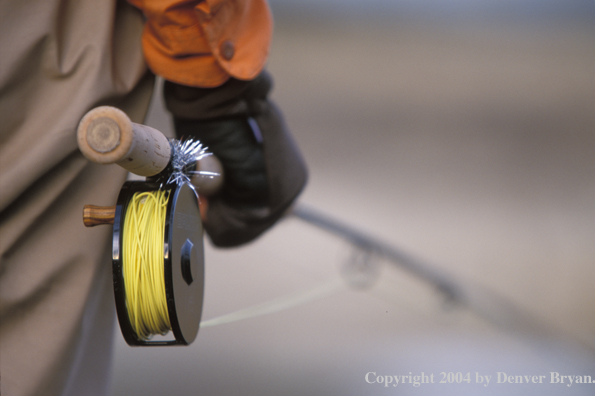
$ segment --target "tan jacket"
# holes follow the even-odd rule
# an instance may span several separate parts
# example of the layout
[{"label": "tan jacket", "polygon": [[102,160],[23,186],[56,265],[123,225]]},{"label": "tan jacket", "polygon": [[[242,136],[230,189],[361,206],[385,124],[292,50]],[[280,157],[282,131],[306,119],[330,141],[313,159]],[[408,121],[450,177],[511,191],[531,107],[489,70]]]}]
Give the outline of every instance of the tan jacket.
[{"label": "tan jacket", "polygon": [[[104,395],[108,382],[110,351],[115,319],[109,253],[110,227],[85,229],[80,218],[83,204],[113,205],[127,173],[115,166],[93,165],[84,159],[77,149],[75,129],[83,114],[97,105],[112,105],[120,108],[139,123],[144,117],[153,87],[153,77],[147,68],[142,49],[146,50],[153,70],[178,82],[211,86],[233,77],[248,79],[260,72],[267,52],[270,17],[262,2],[212,1],[196,2],[191,18],[201,25],[171,27],[168,21],[184,17],[177,11],[160,14],[153,8],[171,2],[135,1],[147,13],[148,23],[145,28],[142,14],[128,3],[116,0],[80,1],[43,0],[39,1],[3,0],[0,4],[0,350],[1,394],[14,396],[53,395]],[[264,33],[247,33],[244,17],[264,26]],[[186,43],[175,44],[180,32],[191,32]],[[238,28],[220,30],[226,23],[237,23]],[[154,35],[156,25],[165,27]],[[144,28],[145,34],[141,48],[141,34]]]}]

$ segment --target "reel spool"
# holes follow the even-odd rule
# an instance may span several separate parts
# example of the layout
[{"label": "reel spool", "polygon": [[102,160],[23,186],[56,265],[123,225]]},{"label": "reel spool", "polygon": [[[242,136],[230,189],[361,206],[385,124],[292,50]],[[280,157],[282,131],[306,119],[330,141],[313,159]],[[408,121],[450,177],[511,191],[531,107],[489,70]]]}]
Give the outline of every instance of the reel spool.
[{"label": "reel spool", "polygon": [[[172,146],[161,132],[143,125],[132,123],[126,115],[116,108],[103,106],[92,110],[83,117],[78,129],[79,148],[87,158],[96,163],[116,163],[134,173],[149,177],[146,181],[128,181],[122,187],[115,207],[102,207],[86,205],[83,211],[83,222],[88,227],[103,224],[113,224],[112,243],[112,261],[114,292],[118,319],[122,333],[127,343],[132,346],[188,345],[197,337],[202,311],[204,288],[204,255],[202,222],[196,191],[188,182],[167,183],[167,177],[172,171]],[[157,219],[153,213],[147,214],[152,225],[147,232],[134,228],[131,217],[140,206],[147,204],[134,201],[138,194],[153,194],[160,191],[168,197],[163,218]],[[194,182],[204,181],[208,192],[216,191],[222,180],[211,176],[207,178],[183,177]],[[142,246],[133,244],[126,233],[134,233],[138,236],[145,232],[151,235],[151,241]],[[207,175],[220,174],[221,167],[215,157],[209,156]],[[133,248],[141,258],[137,272],[132,271],[130,255]],[[154,315],[162,324],[159,330],[152,330]],[[173,338],[155,337],[171,331]],[[159,291],[148,291],[144,286],[155,286]],[[156,267],[150,267],[149,262],[157,262]],[[202,168],[200,161],[196,167]],[[157,307],[155,301],[160,301]]]},{"label": "reel spool", "polygon": [[197,198],[192,188],[185,184],[169,185],[160,189],[169,194],[164,224],[162,257],[163,263],[163,277],[170,327],[175,340],[148,340],[138,334],[131,322],[130,308],[125,282],[124,266],[131,263],[124,263],[125,251],[136,247],[124,244],[124,232],[126,228],[127,214],[135,194],[160,190],[157,183],[130,181],[125,183],[120,192],[116,207],[113,229],[113,248],[112,252],[114,289],[118,319],[124,338],[129,345],[187,345],[194,341],[198,331],[202,310],[204,286],[204,266],[203,233]]}]

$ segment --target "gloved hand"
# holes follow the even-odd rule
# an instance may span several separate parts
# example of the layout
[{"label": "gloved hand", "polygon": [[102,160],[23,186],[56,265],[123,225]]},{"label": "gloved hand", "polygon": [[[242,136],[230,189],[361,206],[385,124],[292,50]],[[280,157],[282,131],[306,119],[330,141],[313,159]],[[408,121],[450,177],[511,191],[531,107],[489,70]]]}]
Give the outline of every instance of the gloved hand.
[{"label": "gloved hand", "polygon": [[269,75],[264,71],[255,80],[249,81],[230,80],[220,87],[209,89],[188,87],[168,82],[164,85],[164,95],[167,106],[174,116],[174,123],[177,137],[199,139],[221,161],[225,176],[223,187],[216,195],[210,197],[204,226],[214,245],[224,247],[235,246],[251,241],[268,229],[280,218],[302,190],[307,178],[305,163],[284,125],[280,112],[267,98],[272,85]]}]

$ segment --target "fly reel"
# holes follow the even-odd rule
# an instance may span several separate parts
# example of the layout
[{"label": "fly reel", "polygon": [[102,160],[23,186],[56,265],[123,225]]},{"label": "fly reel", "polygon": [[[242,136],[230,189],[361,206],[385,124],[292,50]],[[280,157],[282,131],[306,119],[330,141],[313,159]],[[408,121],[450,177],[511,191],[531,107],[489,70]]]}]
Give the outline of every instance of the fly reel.
[{"label": "fly reel", "polygon": [[[129,345],[157,346],[162,345],[187,345],[194,341],[198,332],[202,310],[204,289],[204,264],[203,231],[197,193],[191,181],[198,185],[198,190],[215,191],[221,183],[221,168],[216,158],[207,154],[199,143],[170,141],[159,131],[130,121],[124,113],[114,107],[100,107],[90,111],[81,121],[78,130],[79,147],[86,157],[96,163],[116,163],[134,173],[147,177],[147,181],[129,181],[124,184],[114,207],[101,207],[86,205],[83,211],[83,222],[88,227],[103,224],[113,224],[112,249],[113,284],[118,319],[123,336]],[[171,332],[173,339],[161,337]]]}]

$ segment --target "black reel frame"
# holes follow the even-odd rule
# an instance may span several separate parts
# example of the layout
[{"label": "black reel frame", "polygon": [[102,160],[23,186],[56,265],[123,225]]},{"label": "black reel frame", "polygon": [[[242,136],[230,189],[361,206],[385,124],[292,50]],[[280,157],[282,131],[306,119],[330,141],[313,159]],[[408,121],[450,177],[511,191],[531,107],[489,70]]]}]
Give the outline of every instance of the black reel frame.
[{"label": "black reel frame", "polygon": [[[122,333],[127,343],[132,346],[157,346],[188,345],[194,341],[198,332],[202,311],[204,291],[204,258],[203,231],[196,192],[187,184],[164,184],[148,181],[128,181],[123,185],[118,198],[113,227],[112,252],[114,292],[118,319]],[[141,340],[136,335],[131,325],[126,304],[126,300],[122,261],[124,223],[128,206],[133,195],[138,192],[156,191],[160,189],[168,190],[170,195],[167,207],[164,235],[164,278],[168,312],[174,340]]]}]

